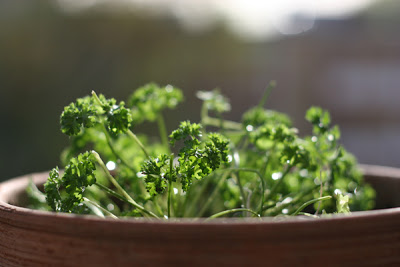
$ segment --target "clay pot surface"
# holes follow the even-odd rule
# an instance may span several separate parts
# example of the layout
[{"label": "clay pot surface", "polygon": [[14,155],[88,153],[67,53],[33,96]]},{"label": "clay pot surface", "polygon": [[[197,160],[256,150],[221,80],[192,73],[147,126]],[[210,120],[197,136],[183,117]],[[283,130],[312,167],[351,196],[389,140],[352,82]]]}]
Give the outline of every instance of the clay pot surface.
[{"label": "clay pot surface", "polygon": [[[188,266],[365,266],[400,266],[400,207],[363,212],[354,212],[350,215],[337,215],[316,219],[300,217],[281,220],[273,219],[256,220],[232,219],[213,220],[208,222],[189,220],[172,221],[168,222],[143,219],[103,219],[96,217],[38,211],[16,206],[27,185],[30,177],[37,184],[42,184],[47,177],[47,173],[38,173],[10,180],[0,184],[0,266]],[[376,188],[378,197],[377,203],[379,207],[391,207],[400,206],[400,169],[372,166],[363,166],[366,180]]]}]

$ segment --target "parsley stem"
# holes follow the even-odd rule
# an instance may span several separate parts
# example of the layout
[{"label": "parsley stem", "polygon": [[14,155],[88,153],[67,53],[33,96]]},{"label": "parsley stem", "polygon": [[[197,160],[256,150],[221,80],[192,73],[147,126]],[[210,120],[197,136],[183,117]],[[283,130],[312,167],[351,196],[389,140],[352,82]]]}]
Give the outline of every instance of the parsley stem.
[{"label": "parsley stem", "polygon": [[105,133],[107,143],[111,151],[117,159],[119,159],[121,163],[131,170],[135,172],[137,172],[121,157],[115,149],[113,145],[109,134],[105,126],[103,124],[104,131],[104,135]]},{"label": "parsley stem", "polygon": [[[209,187],[210,183],[214,180],[210,178],[214,176],[209,176],[205,179],[203,179],[201,184],[197,186],[196,190],[189,190],[186,194],[185,205],[184,216],[182,217],[190,217],[194,215],[193,214],[195,214],[195,209],[197,209],[198,208],[197,203],[199,202],[200,198],[204,196]],[[187,208],[187,203],[188,203],[192,204]],[[199,217],[201,217],[201,215],[195,215],[193,216]],[[190,196],[195,195],[192,197]],[[210,198],[209,196],[208,201]]]},{"label": "parsley stem", "polygon": [[223,184],[223,183],[228,177],[230,173],[231,172],[225,172],[224,175],[222,175],[217,184],[213,189],[213,191],[207,199],[206,203],[204,204],[199,212],[197,217],[202,217],[203,215],[214,200],[219,190]]},{"label": "parsley stem", "polygon": [[[308,190],[303,190],[296,194],[295,195],[292,200],[284,203],[279,203],[279,205],[276,201],[275,203],[264,207],[264,212],[265,216],[274,216],[278,214],[284,209],[290,206],[295,207],[298,203],[300,201],[305,197],[308,195],[312,194],[313,191],[319,187],[320,186],[316,186],[314,187],[306,189]],[[289,195],[283,196],[282,199],[287,199],[285,198],[290,197],[290,193]]]},{"label": "parsley stem", "polygon": [[273,186],[268,196],[267,200],[271,199],[276,193],[279,188],[279,187],[283,182],[283,180],[285,177],[290,171],[292,167],[291,165],[287,165],[286,169],[280,178]]},{"label": "parsley stem", "polygon": [[106,166],[100,157],[98,153],[92,150],[92,152],[91,152],[95,157],[100,166],[103,170],[109,180],[117,189],[127,201],[127,202],[131,204],[141,211],[141,212],[151,216],[152,217],[158,218],[158,216],[153,213],[152,212],[147,210],[142,206],[135,202],[131,197],[119,184],[115,179],[109,172]]},{"label": "parsley stem", "polygon": [[96,182],[95,185],[105,192],[119,199],[120,200],[132,205],[139,210],[142,214],[146,214],[151,216],[152,217],[154,217],[159,218],[155,214],[151,215],[153,213],[149,211],[148,211],[141,206],[139,205],[135,202],[133,202],[123,196],[119,194],[113,190],[103,185]]},{"label": "parsley stem", "polygon": [[261,100],[258,105],[258,108],[263,108],[271,92],[276,86],[276,81],[271,81],[265,90],[265,91]]},{"label": "parsley stem", "polygon": [[169,150],[168,134],[167,133],[165,121],[161,113],[159,113],[157,117],[157,120],[161,141],[164,147]]},{"label": "parsley stem", "polygon": [[147,158],[149,158],[149,155],[147,151],[142,143],[134,133],[130,130],[128,130],[127,133],[130,137],[134,139],[136,143],[137,143],[144,153]]},{"label": "parsley stem", "polygon": [[235,208],[237,209],[232,209],[223,211],[215,214],[211,216],[206,220],[208,220],[216,218],[227,215],[232,213],[241,212],[241,211],[243,212],[245,211],[251,213],[256,216],[259,217],[259,214],[254,211],[250,209],[244,208]]},{"label": "parsley stem", "polygon": [[90,205],[92,205],[101,210],[101,211],[109,216],[114,219],[118,219],[119,218],[112,213],[106,209],[101,206],[97,203],[85,197],[83,197],[84,202],[86,202]]},{"label": "parsley stem", "polygon": [[[146,150],[144,146],[134,133],[130,130],[127,130],[127,134],[135,140],[135,141],[140,147],[148,159],[149,155]],[[103,104],[97,95],[94,91],[92,91],[92,95],[97,103],[101,106],[103,106]]]},{"label": "parsley stem", "polygon": [[[202,123],[205,125],[217,127],[221,127],[221,120],[217,118],[213,118],[208,116],[204,116],[206,117],[202,118]],[[225,120],[224,119],[223,125],[225,129],[230,130],[242,130],[242,125],[239,123],[233,121]]]},{"label": "parsley stem", "polygon": [[100,188],[100,189],[113,196],[125,202],[129,203],[129,200],[124,197],[118,193],[111,189],[101,184],[96,182],[95,185]]},{"label": "parsley stem", "polygon": [[[229,170],[231,170],[239,172],[241,171],[246,172],[251,172],[256,174],[259,178],[261,182],[262,189],[261,200],[259,211],[259,213],[262,217],[262,215],[264,208],[263,208],[265,200],[265,188],[266,190],[265,181],[263,175],[257,170],[256,169],[244,168],[233,168]],[[239,177],[238,180],[239,182]]]},{"label": "parsley stem", "polygon": [[103,104],[94,90],[92,91],[92,95],[97,103],[101,106],[103,106]]},{"label": "parsley stem", "polygon": [[239,123],[232,121],[227,120],[223,120],[222,116],[219,116],[219,118],[213,118],[208,115],[208,109],[206,104],[205,103],[202,105],[201,114],[201,124],[210,126],[218,127],[230,130],[242,130],[242,125]]},{"label": "parsley stem", "polygon": [[299,214],[303,209],[310,205],[320,201],[327,200],[333,198],[330,196],[323,196],[325,197],[321,197],[314,199],[311,200],[306,202],[297,209],[292,215],[295,216]]},{"label": "parsley stem", "polygon": [[[121,163],[133,171],[134,171],[131,166],[126,163],[118,154],[114,148],[109,134],[105,125],[102,122],[103,126],[103,131],[106,137],[106,140],[109,147],[114,156],[121,161]],[[92,91],[92,95],[97,103],[101,106],[103,105],[101,101],[97,95],[94,91]]]},{"label": "parsley stem", "polygon": [[174,154],[172,153],[170,157],[170,174],[168,178],[168,190],[167,211],[167,215],[169,219],[171,215],[171,204],[172,180],[171,174],[173,173],[173,166]]},{"label": "parsley stem", "polygon": [[243,208],[247,208],[247,206],[246,199],[247,199],[245,194],[244,189],[241,183],[240,175],[239,173],[235,173],[232,175],[236,178],[242,200],[242,204]]}]

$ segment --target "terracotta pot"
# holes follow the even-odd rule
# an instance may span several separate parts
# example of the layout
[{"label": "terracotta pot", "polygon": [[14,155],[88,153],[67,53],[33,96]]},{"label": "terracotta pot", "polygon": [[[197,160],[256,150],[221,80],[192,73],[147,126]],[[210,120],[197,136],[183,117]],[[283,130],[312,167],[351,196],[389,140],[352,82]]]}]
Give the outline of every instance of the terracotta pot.
[{"label": "terracotta pot", "polygon": [[[393,208],[364,212],[353,212],[351,216],[338,215],[327,218],[315,219],[296,218],[281,220],[217,220],[209,222],[193,221],[162,222],[145,220],[125,219],[117,220],[37,211],[19,207],[13,204],[21,204],[23,193],[30,176],[38,184],[42,183],[48,174],[39,173],[17,178],[0,184],[0,266],[150,266],[156,265],[187,266],[251,266],[255,265],[282,266],[400,266],[400,208]],[[379,207],[400,206],[400,169],[371,166],[365,166],[365,178],[377,189]]]}]

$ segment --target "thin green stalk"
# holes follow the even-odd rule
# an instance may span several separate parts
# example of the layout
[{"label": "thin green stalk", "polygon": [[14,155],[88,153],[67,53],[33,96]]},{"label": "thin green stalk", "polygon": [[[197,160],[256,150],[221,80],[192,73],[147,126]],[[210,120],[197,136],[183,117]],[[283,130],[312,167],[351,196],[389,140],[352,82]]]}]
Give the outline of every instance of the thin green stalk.
[{"label": "thin green stalk", "polygon": [[[322,171],[321,169],[319,173],[320,187],[320,197],[322,197],[323,193],[323,186],[322,175]],[[315,213],[315,215],[318,215],[319,211],[321,207],[321,202],[319,202],[318,205],[317,209]]]},{"label": "thin green stalk", "polygon": [[[315,189],[319,187],[320,186],[316,186],[312,188],[305,191],[301,191],[298,193],[296,193],[292,200],[290,202],[284,203],[278,206],[277,207],[277,203],[272,204],[264,207],[264,215],[266,212],[266,216],[271,216],[275,215],[280,211],[287,207],[291,206],[295,206],[298,202],[302,200],[302,198],[312,193]],[[291,194],[289,194],[281,198],[284,199],[291,196]]]},{"label": "thin green stalk", "polygon": [[266,187],[265,184],[265,180],[261,173],[257,170],[248,168],[233,168],[230,170],[233,170],[239,172],[241,171],[246,172],[251,172],[257,174],[261,182],[262,190],[260,207],[259,209],[260,211],[259,213],[262,217],[262,215],[264,208],[263,208],[265,200],[265,191]]},{"label": "thin green stalk", "polygon": [[[136,205],[139,205],[135,202],[132,202],[132,201],[128,199],[111,189],[103,185],[96,182],[95,185],[108,194],[109,194],[120,200],[129,204],[135,207],[136,208],[138,208],[140,212],[145,215],[149,215],[149,214],[147,210],[145,211],[140,210],[140,208]],[[151,217],[155,217],[151,215],[150,215]],[[142,208],[144,209],[143,206]]]},{"label": "thin green stalk", "polygon": [[271,81],[267,87],[261,100],[258,105],[258,108],[263,108],[271,92],[276,86],[276,81]]},{"label": "thin green stalk", "polygon": [[130,195],[123,189],[115,179],[109,172],[106,166],[102,160],[97,152],[94,151],[90,152],[94,155],[98,163],[103,170],[109,180],[117,189],[122,195],[123,197],[127,199],[129,203],[130,203],[143,213],[148,215],[152,217],[158,218],[159,217],[150,211],[149,211],[132,199]]},{"label": "thin green stalk", "polygon": [[162,209],[156,199],[153,199],[151,203],[152,203],[154,208],[158,213],[161,217],[165,217],[165,216]]},{"label": "thin green stalk", "polygon": [[256,216],[259,217],[259,214],[252,210],[245,208],[235,208],[237,209],[232,209],[223,211],[215,214],[211,216],[208,218],[206,219],[208,220],[216,218],[227,215],[232,213],[241,212],[247,212],[251,213]]},{"label": "thin green stalk", "polygon": [[[207,116],[202,119],[202,124],[209,126],[220,127],[221,125],[220,119],[214,118]],[[242,125],[239,123],[232,121],[226,120],[225,119],[223,124],[225,129],[228,130],[242,130]]]},{"label": "thin green stalk", "polygon": [[130,137],[134,139],[135,141],[139,146],[142,150],[146,157],[147,158],[149,158],[149,154],[142,143],[134,133],[130,130],[128,130],[127,133]]},{"label": "thin green stalk", "polygon": [[[96,182],[95,185],[108,194],[109,194],[120,200],[129,204],[139,209],[140,213],[141,211],[143,215],[149,215],[149,214],[147,210],[145,211],[140,209],[137,205],[139,205],[135,202],[132,202],[132,201],[128,199],[111,189],[101,184]],[[155,217],[151,215],[150,215],[151,217]],[[144,209],[143,206],[142,208]]]},{"label": "thin green stalk", "polygon": [[111,151],[117,159],[119,159],[121,163],[127,167],[134,172],[136,172],[137,171],[133,169],[119,154],[115,149],[112,143],[111,138],[105,126],[103,124],[104,131],[104,135],[105,133],[107,143]]},{"label": "thin green stalk", "polygon": [[[168,181],[168,194],[167,213],[168,219],[171,218],[171,204],[172,186],[172,176],[170,175]],[[172,174],[173,168],[173,164],[174,156],[173,152],[170,157],[170,173],[171,175]]]},{"label": "thin green stalk", "polygon": [[[196,187],[197,187],[196,190],[190,190],[186,193],[185,204],[185,211],[183,215],[183,217],[192,216],[194,212],[195,209],[197,209],[197,204],[199,203],[199,199],[205,194],[205,191],[210,183],[211,179],[210,178],[212,177],[207,177],[204,181],[204,178],[201,183],[198,183]],[[192,204],[188,208],[186,205],[188,202]],[[194,194],[194,195],[192,199],[192,194]]]},{"label": "thin green stalk", "polygon": [[[124,161],[122,157],[118,154],[113,145],[111,141],[111,139],[106,127],[104,124],[105,123],[102,123],[103,129],[104,135],[105,133],[107,143],[111,151],[114,155],[116,158],[120,159],[121,163],[130,169],[134,171],[132,167]],[[94,91],[92,91],[92,95],[97,103],[101,106],[103,105],[101,101],[97,95]]]},{"label": "thin green stalk", "polygon": [[[130,130],[129,129],[126,133],[135,140],[135,141],[140,147],[148,159],[149,155],[146,150],[144,146],[134,133]],[[92,95],[97,103],[101,106],[103,106],[103,104],[97,95],[94,91],[92,91]]]},{"label": "thin green stalk", "polygon": [[239,173],[235,174],[232,175],[236,178],[237,182],[240,192],[243,204],[242,202],[242,204],[244,208],[247,208],[246,198],[244,190],[242,185],[241,182]]},{"label": "thin green stalk", "polygon": [[[187,215],[191,216],[194,212],[194,208],[195,210],[197,208],[196,204],[199,203],[199,199],[206,194],[205,190],[208,190],[208,185],[212,182],[210,181],[215,181],[214,177],[215,175],[214,173],[213,176],[207,178],[204,182],[204,179],[201,184],[201,188],[200,186],[195,190],[191,190],[187,193],[186,197],[185,202],[190,202],[193,205],[190,205],[188,209],[186,206],[184,217]],[[215,196],[215,191],[217,191],[216,188],[220,187],[220,183],[221,179],[220,178],[216,187],[214,187],[213,191],[210,196],[211,197],[208,197],[205,205],[203,205],[201,211],[199,212],[198,213],[196,217],[201,217],[207,206],[210,201],[212,201]],[[193,194],[193,192],[195,193],[194,197],[190,199],[189,195]],[[228,171],[227,175],[231,174]]]},{"label": "thin green stalk", "polygon": [[[138,204],[135,202],[133,202],[123,196],[111,189],[103,185],[96,182],[95,185],[105,192],[115,197],[120,200],[129,204],[139,209],[142,213],[142,214],[149,215],[149,214],[147,210],[145,211],[140,209],[141,206],[138,207]],[[151,215],[150,215],[151,217],[155,217]],[[143,206],[142,209],[144,209]],[[157,217],[158,219],[158,216]]]},{"label": "thin green stalk", "polygon": [[111,189],[101,184],[96,182],[95,185],[108,194],[113,196],[122,201],[127,202],[125,203],[130,203],[129,200],[124,197],[118,193]]},{"label": "thin green stalk", "polygon": [[270,192],[268,195],[267,200],[271,199],[276,193],[279,188],[279,187],[283,182],[283,181],[286,176],[290,171],[292,167],[291,165],[287,165],[286,169],[282,175],[282,177],[275,183]]},{"label": "thin green stalk", "polygon": [[168,187],[168,198],[167,203],[168,201],[167,206],[167,216],[169,220],[171,217],[171,204],[172,188],[172,184],[170,181]]},{"label": "thin green stalk", "polygon": [[205,212],[214,200],[219,190],[223,184],[223,183],[227,178],[229,176],[230,172],[225,172],[224,176],[223,174],[214,188],[213,191],[207,199],[206,203],[204,204],[198,213],[198,216],[196,217],[202,217]]},{"label": "thin green stalk", "polygon": [[99,98],[95,91],[92,91],[92,95],[97,103],[101,106],[103,106],[103,104]]},{"label": "thin green stalk", "polygon": [[160,136],[163,146],[169,150],[169,147],[168,136],[166,128],[165,121],[161,113],[159,113],[157,117],[157,120],[159,131]]},{"label": "thin green stalk", "polygon": [[[180,215],[181,217],[185,217],[187,214],[188,213],[187,210],[188,203],[190,198],[191,190],[188,190],[187,192],[186,190],[183,201],[181,201],[179,206]],[[180,199],[182,199],[181,197]]]},{"label": "thin green stalk", "polygon": [[112,213],[106,209],[101,206],[97,203],[85,197],[83,197],[84,202],[86,202],[90,204],[91,205],[92,205],[101,210],[101,211],[109,216],[114,219],[118,219],[119,218]]},{"label": "thin green stalk", "polygon": [[303,209],[310,205],[320,201],[327,200],[333,198],[330,196],[324,196],[326,197],[321,197],[314,199],[311,200],[306,202],[297,209],[292,215],[295,216],[299,214]]},{"label": "thin green stalk", "polygon": [[225,120],[223,119],[221,115],[217,118],[213,118],[208,115],[208,111],[207,106],[203,103],[201,110],[201,124],[205,126],[209,126],[218,127],[222,129],[223,131],[228,130],[242,130],[242,125],[239,123],[233,121]]},{"label": "thin green stalk", "polygon": [[175,206],[174,204],[175,217],[184,217],[185,209],[185,202],[187,198],[187,195],[183,195],[183,190],[181,189],[179,189],[179,193],[174,196]]},{"label": "thin green stalk", "polygon": [[292,206],[297,202],[294,200],[289,202],[284,203],[280,203],[278,202],[268,206],[265,208],[265,212],[266,216],[275,216],[283,212],[281,211],[288,207]]},{"label": "thin green stalk", "polygon": [[236,146],[237,150],[242,150],[242,151],[247,149],[249,144],[249,141],[247,133],[246,133],[242,135]]}]

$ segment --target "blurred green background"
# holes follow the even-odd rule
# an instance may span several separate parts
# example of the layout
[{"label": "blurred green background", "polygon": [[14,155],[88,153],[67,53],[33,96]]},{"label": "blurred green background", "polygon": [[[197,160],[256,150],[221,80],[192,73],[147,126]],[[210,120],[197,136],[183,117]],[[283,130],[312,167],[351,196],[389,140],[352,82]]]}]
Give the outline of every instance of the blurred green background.
[{"label": "blurred green background", "polygon": [[[269,80],[277,80],[279,86],[270,96],[267,106],[290,114],[301,132],[308,133],[310,128],[303,120],[305,110],[311,105],[318,105],[330,110],[334,121],[341,126],[344,145],[364,163],[399,166],[400,142],[400,87],[400,1],[367,1],[349,13],[309,12],[304,9],[290,10],[281,5],[280,12],[286,16],[275,18],[270,6],[257,7],[242,1],[203,1],[151,1],[151,5],[142,1],[10,1],[0,0],[0,158],[1,180],[28,173],[47,170],[59,164],[59,154],[69,141],[59,130],[59,117],[64,107],[77,98],[89,94],[91,89],[122,101],[136,88],[150,81],[177,86],[184,91],[186,102],[166,116],[169,131],[175,128],[182,119],[198,120],[200,103],[195,96],[196,91],[218,88],[231,99],[233,110],[227,117],[231,119],[240,119],[240,114],[258,101]],[[137,130],[151,133],[153,129],[148,125]],[[273,21],[261,20],[273,16]]]}]

